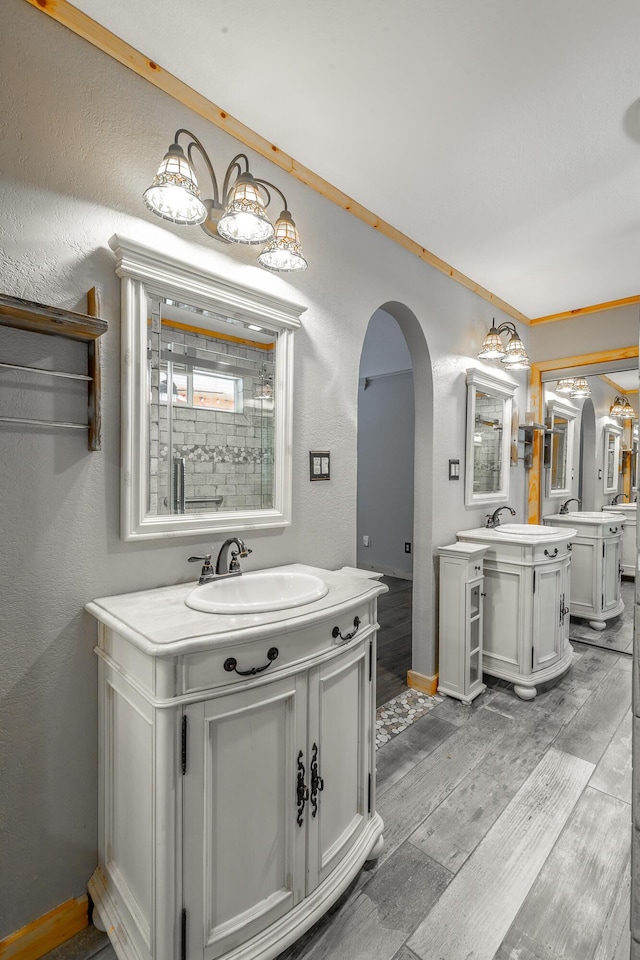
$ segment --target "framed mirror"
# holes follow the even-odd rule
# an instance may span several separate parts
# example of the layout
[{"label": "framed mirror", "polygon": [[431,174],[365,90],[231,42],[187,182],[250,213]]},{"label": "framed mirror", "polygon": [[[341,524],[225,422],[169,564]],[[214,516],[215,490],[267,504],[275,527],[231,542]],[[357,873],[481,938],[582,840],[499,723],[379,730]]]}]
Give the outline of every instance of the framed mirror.
[{"label": "framed mirror", "polygon": [[547,428],[546,443],[548,455],[548,460],[544,462],[547,469],[547,497],[565,497],[571,494],[574,468],[574,439],[575,421],[579,411],[571,405],[561,402],[556,399],[550,399],[547,404]]},{"label": "framed mirror", "polygon": [[515,382],[495,378],[483,371],[474,368],[467,370],[467,424],[465,478],[465,504],[469,506],[506,501],[509,496],[509,460],[512,400],[517,386]]},{"label": "framed mirror", "polygon": [[122,429],[121,538],[125,540],[180,536],[287,526],[291,520],[291,454],[293,335],[304,307],[238,285],[120,236],[110,239],[122,288]]},{"label": "framed mirror", "polygon": [[603,467],[604,489],[604,493],[618,493],[621,450],[621,441],[622,429],[620,426],[612,424],[605,424],[603,433],[604,437],[604,462]]},{"label": "framed mirror", "polygon": [[630,484],[632,492],[636,493],[638,488],[637,475],[638,451],[638,426],[637,423],[632,425],[631,430],[631,443]]}]

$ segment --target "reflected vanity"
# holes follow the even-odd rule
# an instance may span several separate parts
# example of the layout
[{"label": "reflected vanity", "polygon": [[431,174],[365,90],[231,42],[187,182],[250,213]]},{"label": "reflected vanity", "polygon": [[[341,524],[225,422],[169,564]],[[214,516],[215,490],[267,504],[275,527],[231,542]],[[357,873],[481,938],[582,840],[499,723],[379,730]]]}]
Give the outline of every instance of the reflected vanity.
[{"label": "reflected vanity", "polygon": [[279,527],[290,524],[291,500],[291,450],[293,332],[299,327],[303,306],[238,285],[117,235],[110,240],[122,286],[122,438],[121,537],[126,540]]}]

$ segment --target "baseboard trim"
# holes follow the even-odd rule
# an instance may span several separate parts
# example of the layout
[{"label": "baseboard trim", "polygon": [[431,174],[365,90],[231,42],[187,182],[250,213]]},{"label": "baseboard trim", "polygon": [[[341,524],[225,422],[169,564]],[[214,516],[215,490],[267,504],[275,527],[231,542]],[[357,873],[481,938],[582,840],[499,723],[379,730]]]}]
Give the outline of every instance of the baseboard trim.
[{"label": "baseboard trim", "polygon": [[358,569],[377,572],[383,575],[405,580],[412,581],[413,579],[413,575],[412,571],[400,570],[399,569],[382,564],[369,564],[362,562],[358,562],[357,565]]},{"label": "baseboard trim", "polygon": [[88,926],[88,897],[85,895],[79,898],[73,898],[60,905],[11,934],[0,942],[0,960],[37,960]]},{"label": "baseboard trim", "polygon": [[408,687],[418,690],[429,695],[436,695],[439,676],[438,674],[432,677],[424,675],[410,669],[407,673],[407,683]]}]

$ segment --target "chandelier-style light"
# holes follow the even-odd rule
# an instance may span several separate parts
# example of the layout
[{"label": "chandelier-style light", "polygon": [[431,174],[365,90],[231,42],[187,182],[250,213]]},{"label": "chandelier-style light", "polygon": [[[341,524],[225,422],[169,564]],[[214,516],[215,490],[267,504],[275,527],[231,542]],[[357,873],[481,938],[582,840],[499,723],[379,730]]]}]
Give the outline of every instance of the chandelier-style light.
[{"label": "chandelier-style light", "polygon": [[571,395],[574,388],[575,378],[564,378],[557,381],[556,390],[557,394]]},{"label": "chandelier-style light", "polygon": [[[281,272],[303,270],[308,266],[302,254],[297,230],[288,208],[285,196],[275,185],[263,179],[254,177],[249,170],[249,162],[246,154],[237,154],[231,161],[226,171],[221,192],[211,161],[197,136],[182,127],[177,131],[150,187],[144,192],[143,199],[149,209],[162,218],[178,224],[199,224],[208,235],[222,242],[235,242],[245,244],[268,244],[258,257],[258,262],[269,270]],[[193,155],[195,149],[199,153],[208,171],[213,191],[213,198],[202,200],[194,168]],[[275,191],[282,198],[283,208],[274,227],[266,211],[271,202],[271,191]],[[181,135],[190,138],[185,151],[178,141]]]},{"label": "chandelier-style light", "polygon": [[[483,342],[481,350],[477,355],[478,359],[498,359],[510,369],[527,368],[531,365],[524,346],[518,334],[514,324],[506,321],[496,328],[494,319],[492,325]],[[511,336],[505,348],[501,338],[502,333],[507,333]]]},{"label": "chandelier-style light", "polygon": [[616,396],[614,401],[610,409],[610,416],[622,419],[637,419],[637,415],[634,409],[629,402],[626,397]]},{"label": "chandelier-style light", "polygon": [[573,380],[573,385],[570,394],[569,393],[570,398],[575,399],[587,398],[591,396],[591,391],[588,383],[585,377],[575,377]]}]

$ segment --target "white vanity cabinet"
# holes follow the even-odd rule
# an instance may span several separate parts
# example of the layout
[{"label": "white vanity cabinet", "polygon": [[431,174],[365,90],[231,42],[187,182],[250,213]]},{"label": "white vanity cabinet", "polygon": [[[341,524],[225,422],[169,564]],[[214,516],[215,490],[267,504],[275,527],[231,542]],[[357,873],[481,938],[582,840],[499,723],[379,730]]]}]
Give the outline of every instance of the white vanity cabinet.
[{"label": "white vanity cabinet", "polygon": [[470,543],[457,543],[438,548],[440,563],[439,596],[439,672],[438,692],[469,703],[487,688],[482,680],[483,608],[483,558],[486,552],[486,546]]},{"label": "white vanity cabinet", "polygon": [[569,607],[571,588],[571,535],[568,530],[547,528],[537,525],[505,524],[503,529],[480,528],[459,532],[456,537],[463,542],[481,543],[487,547],[484,559],[484,621],[483,672],[513,683],[515,692],[522,700],[534,699],[537,693],[537,686],[562,674],[571,665],[573,653],[569,641]]},{"label": "white vanity cabinet", "polygon": [[619,514],[624,518],[624,528],[621,547],[621,567],[623,576],[635,579],[635,573],[637,561],[636,531],[637,525],[637,502],[616,504],[602,508],[607,512]]},{"label": "white vanity cabinet", "polygon": [[622,540],[625,521],[623,517],[612,512],[576,512],[565,514],[557,514],[544,517],[544,523],[555,527],[564,526],[575,528],[576,532],[572,539],[572,585],[570,611],[572,616],[587,619],[593,629],[604,630],[609,619],[620,614],[624,608],[621,592],[621,574]]},{"label": "white vanity cabinet", "polygon": [[330,587],[327,596],[298,608],[261,614],[228,616],[199,613],[186,607],[183,600],[193,584],[98,600],[87,607],[99,619],[100,747],[99,864],[88,886],[97,911],[121,960],[265,960],[276,956],[316,922],[351,882],[366,859],[377,856],[382,846],[382,821],[375,811],[375,645],[377,596],[387,588],[377,581],[297,565],[287,568],[315,573]]}]

